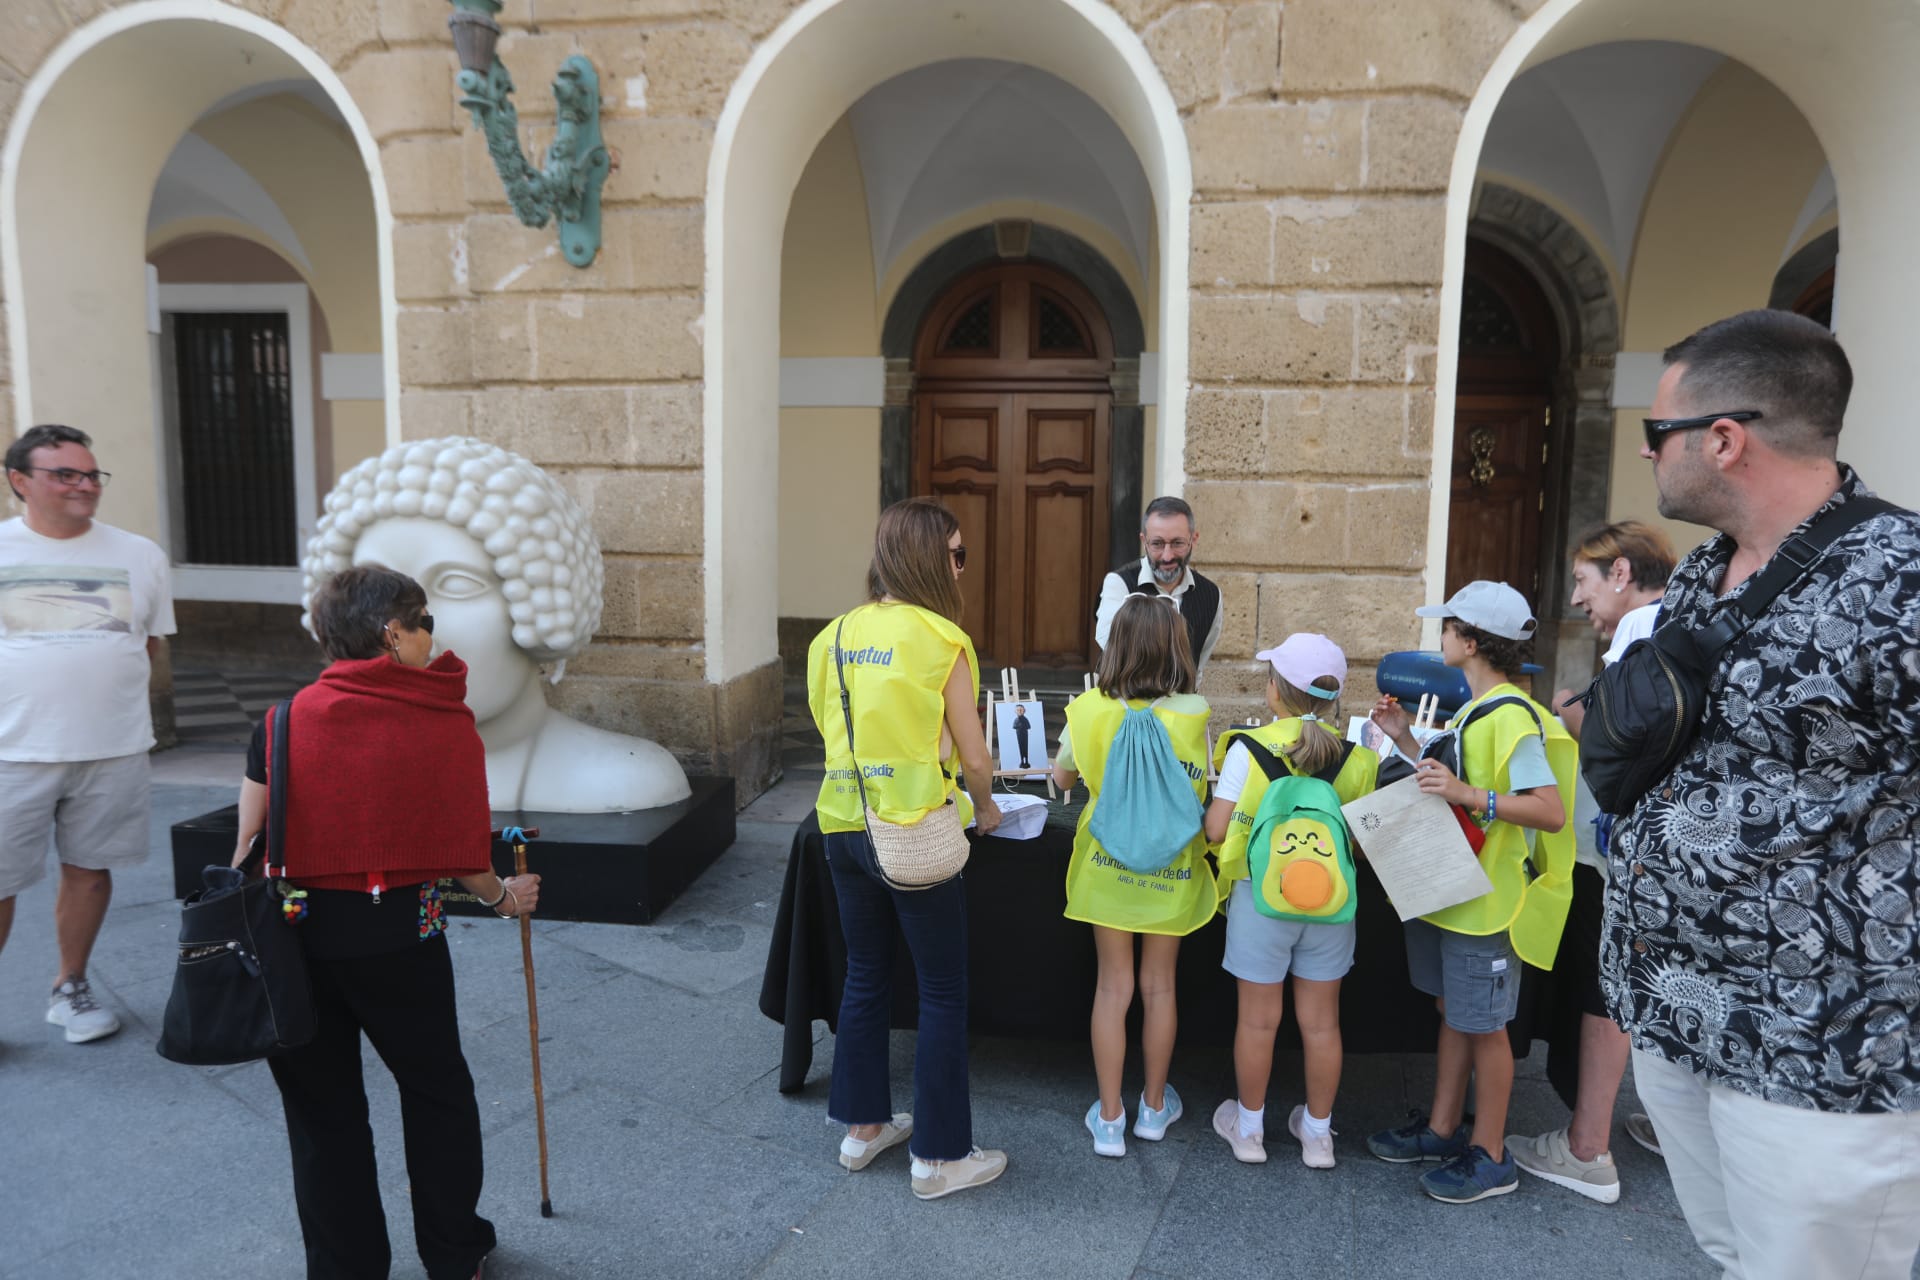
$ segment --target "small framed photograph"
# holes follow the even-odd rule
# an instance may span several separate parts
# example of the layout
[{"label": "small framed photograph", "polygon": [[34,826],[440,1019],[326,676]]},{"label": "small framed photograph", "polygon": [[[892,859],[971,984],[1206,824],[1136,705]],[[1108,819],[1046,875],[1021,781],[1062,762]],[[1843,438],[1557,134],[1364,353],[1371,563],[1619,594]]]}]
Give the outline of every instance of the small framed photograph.
[{"label": "small framed photograph", "polygon": [[1043,706],[1038,699],[1030,698],[1022,701],[997,701],[994,705],[998,770],[1007,773],[1044,773],[1050,768]]}]

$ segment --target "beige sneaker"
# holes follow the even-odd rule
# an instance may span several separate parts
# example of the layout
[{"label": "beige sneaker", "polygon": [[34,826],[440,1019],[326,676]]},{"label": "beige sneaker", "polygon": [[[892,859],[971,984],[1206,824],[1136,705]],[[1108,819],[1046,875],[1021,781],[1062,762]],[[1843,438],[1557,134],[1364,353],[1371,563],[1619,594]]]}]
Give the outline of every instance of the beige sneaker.
[{"label": "beige sneaker", "polygon": [[1244,1163],[1255,1164],[1267,1162],[1267,1155],[1263,1144],[1264,1135],[1258,1133],[1250,1137],[1242,1136],[1238,1128],[1239,1105],[1236,1099],[1228,1099],[1217,1107],[1213,1117],[1213,1130],[1229,1144],[1236,1159]]},{"label": "beige sneaker", "polygon": [[1318,1136],[1307,1133],[1304,1127],[1306,1109],[1303,1104],[1294,1106],[1289,1116],[1288,1125],[1289,1134],[1302,1144],[1302,1163],[1311,1169],[1330,1169],[1336,1165],[1331,1132]]},{"label": "beige sneaker", "polygon": [[912,1116],[907,1113],[896,1113],[874,1138],[861,1140],[848,1135],[842,1139],[838,1160],[849,1172],[862,1170],[885,1150],[907,1139],[912,1133]]},{"label": "beige sneaker", "polygon": [[1643,1113],[1631,1113],[1625,1124],[1625,1130],[1636,1143],[1657,1156],[1664,1156],[1657,1134],[1649,1117]]},{"label": "beige sneaker", "polygon": [[982,1150],[975,1146],[967,1156],[956,1160],[930,1162],[915,1158],[911,1166],[911,1183],[913,1194],[921,1200],[937,1199],[957,1191],[987,1184],[998,1178],[1006,1169],[1009,1160],[1002,1150]]},{"label": "beige sneaker", "polygon": [[1619,1200],[1620,1182],[1610,1153],[1602,1152],[1592,1161],[1582,1161],[1571,1152],[1566,1128],[1535,1137],[1508,1136],[1505,1144],[1519,1168],[1533,1175],[1599,1202],[1610,1204]]}]

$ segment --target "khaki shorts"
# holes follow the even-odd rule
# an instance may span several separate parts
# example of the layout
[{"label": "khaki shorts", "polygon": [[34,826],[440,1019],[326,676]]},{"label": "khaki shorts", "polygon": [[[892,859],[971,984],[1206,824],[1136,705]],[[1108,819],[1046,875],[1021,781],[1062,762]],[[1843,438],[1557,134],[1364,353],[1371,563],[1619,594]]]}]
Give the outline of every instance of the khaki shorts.
[{"label": "khaki shorts", "polygon": [[11,898],[39,881],[45,873],[50,838],[61,863],[85,869],[106,870],[138,865],[147,857],[150,835],[151,791],[149,756],[145,752],[103,760],[61,763],[0,761],[0,899]]}]

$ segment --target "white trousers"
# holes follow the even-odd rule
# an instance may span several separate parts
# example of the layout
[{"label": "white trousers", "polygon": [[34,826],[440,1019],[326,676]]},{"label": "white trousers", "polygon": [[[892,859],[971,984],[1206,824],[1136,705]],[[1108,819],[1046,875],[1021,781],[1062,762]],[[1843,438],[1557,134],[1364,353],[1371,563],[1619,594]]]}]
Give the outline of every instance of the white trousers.
[{"label": "white trousers", "polygon": [[1632,1055],[1635,1085],[1658,1134],[1674,1190],[1697,1243],[1731,1280],[1909,1280],[1920,1245],[1920,1113],[1854,1115],[1817,1112],[1766,1101],[1711,1084],[1691,1071],[1636,1049]]}]

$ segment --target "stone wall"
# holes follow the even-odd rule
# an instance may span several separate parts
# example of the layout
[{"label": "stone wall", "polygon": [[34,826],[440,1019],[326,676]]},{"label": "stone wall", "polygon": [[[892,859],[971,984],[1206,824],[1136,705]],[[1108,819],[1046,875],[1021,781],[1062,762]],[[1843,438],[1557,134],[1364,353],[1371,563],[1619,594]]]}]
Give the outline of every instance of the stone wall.
[{"label": "stone wall", "polygon": [[[243,6],[283,25],[336,67],[377,139],[393,214],[403,435],[472,434],[507,446],[550,468],[592,513],[608,559],[608,609],[594,649],[571,665],[555,701],[593,722],[658,738],[694,766],[737,774],[744,799],[776,773],[781,679],[777,662],[719,688],[705,683],[702,494],[703,197],[715,121],[741,66],[796,0],[543,0],[531,33],[527,0],[509,0],[499,52],[515,76],[525,135],[542,145],[553,114],[548,82],[563,57],[584,52],[601,74],[607,140],[622,160],[605,189],[605,244],[591,269],[565,266],[551,231],[526,230],[512,218],[481,139],[456,104],[446,6],[419,0],[250,0]],[[1205,540],[1200,560],[1226,589],[1227,624],[1208,690],[1229,714],[1245,709],[1256,677],[1242,658],[1294,629],[1325,630],[1345,645],[1355,668],[1349,711],[1370,697],[1372,659],[1418,639],[1412,610],[1422,597],[1444,195],[1464,103],[1530,5],[1487,0],[1302,0],[1217,3],[1117,0],[1157,62],[1186,119],[1194,172],[1188,486]],[[0,53],[0,127],[43,56],[98,0],[9,0],[10,38]],[[0,384],[0,431],[12,433],[10,391]]]}]

